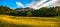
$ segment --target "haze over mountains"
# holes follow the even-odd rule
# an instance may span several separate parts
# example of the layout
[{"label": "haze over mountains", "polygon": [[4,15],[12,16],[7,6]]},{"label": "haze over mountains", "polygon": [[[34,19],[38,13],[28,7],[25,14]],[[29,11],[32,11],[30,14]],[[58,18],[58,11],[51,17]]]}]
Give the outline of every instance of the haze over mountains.
[{"label": "haze over mountains", "polygon": [[28,7],[24,8],[20,8],[14,9],[17,11],[34,11],[35,9]]}]

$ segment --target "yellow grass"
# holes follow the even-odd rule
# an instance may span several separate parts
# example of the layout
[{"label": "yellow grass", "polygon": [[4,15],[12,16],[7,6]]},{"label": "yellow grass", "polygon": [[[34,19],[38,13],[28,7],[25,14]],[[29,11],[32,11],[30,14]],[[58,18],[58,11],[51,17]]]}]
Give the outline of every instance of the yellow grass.
[{"label": "yellow grass", "polygon": [[[53,27],[60,27],[60,19],[57,17],[48,17],[50,18],[46,17],[20,17],[12,16],[4,15],[0,15],[0,21],[1,21],[8,24],[13,24],[20,25],[18,24],[30,25],[35,26],[33,27],[38,27],[43,26],[44,27],[45,26],[50,27],[48,26]],[[53,19],[52,21],[47,20],[50,19],[50,20]],[[53,20],[57,20],[58,21],[53,21]],[[41,20],[40,21],[40,19],[41,19]],[[45,20],[47,21],[44,21]]]}]

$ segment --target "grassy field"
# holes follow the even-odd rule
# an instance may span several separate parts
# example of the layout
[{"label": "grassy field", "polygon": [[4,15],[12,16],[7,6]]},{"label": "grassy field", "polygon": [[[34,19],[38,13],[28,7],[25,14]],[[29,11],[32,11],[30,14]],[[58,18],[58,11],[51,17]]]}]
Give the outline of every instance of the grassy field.
[{"label": "grassy field", "polygon": [[60,16],[54,17],[22,17],[14,16],[4,15],[0,15],[0,27],[60,27]]}]

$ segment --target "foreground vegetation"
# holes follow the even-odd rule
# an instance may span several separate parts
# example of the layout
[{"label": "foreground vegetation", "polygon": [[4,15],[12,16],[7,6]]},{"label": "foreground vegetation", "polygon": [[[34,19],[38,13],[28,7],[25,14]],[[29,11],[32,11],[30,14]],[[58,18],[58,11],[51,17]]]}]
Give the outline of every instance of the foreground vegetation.
[{"label": "foreground vegetation", "polygon": [[0,27],[60,27],[60,16],[56,17],[22,17],[14,16],[4,15],[0,15]]}]

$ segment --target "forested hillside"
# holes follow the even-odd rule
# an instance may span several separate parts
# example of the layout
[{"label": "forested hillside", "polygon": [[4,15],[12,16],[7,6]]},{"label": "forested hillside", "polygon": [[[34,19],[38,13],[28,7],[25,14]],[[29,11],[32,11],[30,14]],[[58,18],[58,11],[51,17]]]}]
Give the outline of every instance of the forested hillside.
[{"label": "forested hillside", "polygon": [[35,10],[32,8],[27,8],[29,7],[25,8],[18,8],[14,9],[14,10],[6,6],[0,6],[0,14],[3,14],[16,16],[27,16],[31,17],[29,16],[34,17],[42,17],[40,16],[45,17],[49,17],[56,16],[60,16],[60,6],[53,7],[47,8],[48,7],[43,7],[39,9]]}]

